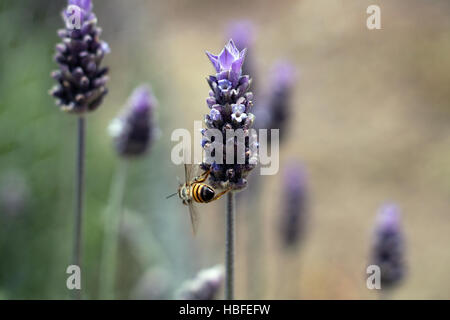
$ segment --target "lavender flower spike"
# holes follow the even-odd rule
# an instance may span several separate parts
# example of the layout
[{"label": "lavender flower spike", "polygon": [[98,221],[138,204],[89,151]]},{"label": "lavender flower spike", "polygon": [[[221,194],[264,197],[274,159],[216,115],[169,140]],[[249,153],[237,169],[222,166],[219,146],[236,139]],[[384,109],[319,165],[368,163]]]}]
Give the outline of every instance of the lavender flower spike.
[{"label": "lavender flower spike", "polygon": [[219,265],[211,268],[200,271],[196,277],[192,280],[185,282],[178,291],[176,295],[177,299],[188,300],[213,300],[216,296],[222,284],[224,276],[224,272],[223,267]]},{"label": "lavender flower spike", "polygon": [[284,176],[285,185],[284,186],[283,209],[281,213],[280,230],[281,238],[283,245],[287,248],[293,247],[301,241],[304,235],[305,231],[307,203],[307,184],[306,173],[304,167],[296,163],[292,163],[285,169]]},{"label": "lavender flower spike", "polygon": [[380,266],[381,272],[381,284],[382,288],[390,288],[397,284],[403,279],[405,274],[404,251],[405,251],[404,238],[400,221],[400,211],[396,204],[385,204],[380,208],[377,219],[377,223],[375,229],[375,239],[372,252],[372,264]]},{"label": "lavender flower spike", "polygon": [[[256,141],[256,139],[246,139],[245,146],[245,164],[226,163],[226,132],[230,130],[242,129],[245,135],[254,137],[255,133],[250,130],[253,125],[255,116],[251,113],[253,95],[249,90],[251,80],[248,75],[242,75],[242,68],[245,57],[246,50],[239,51],[231,39],[219,55],[214,55],[210,53],[206,53],[216,71],[216,75],[210,76],[207,80],[211,89],[207,102],[210,112],[205,117],[205,123],[207,128],[202,131],[203,136],[202,145],[207,154],[212,154],[213,146],[208,134],[208,129],[216,129],[222,132],[223,140],[223,164],[219,164],[206,159],[202,166],[205,171],[211,169],[210,180],[213,187],[225,188],[229,187],[234,190],[241,190],[246,186],[247,182],[246,178],[249,173],[256,165],[256,157],[258,156],[251,151],[256,149],[250,145],[249,141]],[[237,149],[235,141],[235,150]]]},{"label": "lavender flower spike", "polygon": [[134,90],[128,102],[128,106],[122,115],[116,118],[109,127],[109,131],[114,140],[117,152],[120,156],[127,157],[134,157],[142,155],[148,150],[156,132],[153,122],[153,111],[157,103],[156,99],[153,95],[150,87],[146,85],[142,85]]},{"label": "lavender flower spike", "polygon": [[[106,75],[109,69],[100,66],[105,54],[109,53],[109,48],[106,42],[100,40],[101,29],[97,25],[97,19],[95,15],[92,11],[92,4],[91,0],[69,0],[67,9],[62,14],[66,24],[66,28],[58,31],[58,35],[63,41],[56,46],[56,51],[55,60],[59,66],[59,70],[53,72],[52,77],[57,81],[57,85],[49,92],[57,99],[57,103],[63,111],[71,113],[80,114],[94,110],[98,108],[107,92],[105,85],[108,79]],[[76,25],[77,19],[73,17],[79,14],[79,26]]]}]

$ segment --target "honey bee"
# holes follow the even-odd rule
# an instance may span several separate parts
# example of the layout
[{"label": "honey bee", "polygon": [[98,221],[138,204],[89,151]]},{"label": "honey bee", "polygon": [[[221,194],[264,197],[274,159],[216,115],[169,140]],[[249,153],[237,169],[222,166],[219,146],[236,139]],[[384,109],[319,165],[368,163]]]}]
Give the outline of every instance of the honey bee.
[{"label": "honey bee", "polygon": [[193,165],[184,164],[185,178],[185,183],[180,183],[177,192],[168,196],[167,199],[176,195],[181,199],[184,205],[188,206],[190,215],[193,232],[195,234],[197,230],[199,220],[197,211],[194,203],[209,203],[218,199],[231,190],[231,188],[226,189],[216,194],[216,191],[208,184],[204,183],[210,174],[210,170],[204,172],[200,175],[192,178],[193,169]]}]

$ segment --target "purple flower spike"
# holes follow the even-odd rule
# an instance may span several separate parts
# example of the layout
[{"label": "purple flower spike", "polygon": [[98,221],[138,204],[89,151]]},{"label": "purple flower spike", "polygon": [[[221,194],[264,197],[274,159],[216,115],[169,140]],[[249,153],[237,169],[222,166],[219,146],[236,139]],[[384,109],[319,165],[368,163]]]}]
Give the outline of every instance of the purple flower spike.
[{"label": "purple flower spike", "polygon": [[287,248],[293,248],[301,241],[304,235],[307,215],[307,180],[304,167],[294,162],[286,167],[284,174],[284,180],[285,184],[284,189],[283,207],[280,223],[280,234],[283,245]]},{"label": "purple flower spike", "polygon": [[69,0],[67,6],[77,6],[80,10],[80,20],[73,16],[77,15],[76,10],[69,10],[69,7],[63,12],[63,18],[66,23],[66,28],[58,31],[58,34],[62,40],[56,47],[55,60],[59,66],[59,70],[53,72],[52,76],[57,82],[57,84],[49,93],[57,99],[56,103],[64,111],[71,113],[80,114],[95,110],[99,107],[107,93],[106,84],[108,80],[107,74],[109,70],[105,67],[101,67],[101,63],[105,55],[110,52],[107,44],[99,39],[102,30],[97,25],[97,20],[92,10],[92,4],[91,0]]},{"label": "purple flower spike", "polygon": [[[223,164],[214,164],[213,159],[206,158],[202,166],[205,171],[211,169],[211,173],[209,177],[211,185],[218,188],[230,188],[235,191],[245,188],[247,182],[246,178],[250,172],[256,165],[257,156],[254,151],[254,145],[250,145],[250,140],[256,140],[255,133],[251,130],[254,120],[254,115],[250,112],[253,105],[253,94],[248,91],[251,83],[250,77],[246,75],[242,75],[242,66],[245,56],[245,50],[239,51],[231,39],[218,56],[206,52],[217,73],[207,78],[208,83],[211,89],[207,103],[208,107],[212,109],[205,117],[206,128],[203,132],[202,146],[206,151],[210,151],[212,141],[209,141],[208,132],[209,129],[216,129],[223,133]],[[240,159],[245,158],[245,164],[226,163],[226,132],[229,130],[236,130],[241,128],[245,135],[249,137],[245,142],[245,154]],[[238,150],[237,145],[234,150]]]},{"label": "purple flower spike", "polygon": [[381,270],[381,284],[382,288],[390,288],[398,284],[404,278],[405,272],[404,253],[405,249],[403,232],[401,227],[400,210],[396,204],[389,203],[382,206],[379,210],[375,228],[374,243],[372,253],[372,264],[379,266]]},{"label": "purple flower spike", "polygon": [[118,117],[110,124],[109,129],[110,134],[113,138],[115,143],[117,153],[121,156],[126,157],[135,157],[143,155],[149,148],[154,137],[155,129],[152,121],[153,111],[157,103],[149,86],[143,85],[134,90],[129,100],[128,105],[123,114]]}]

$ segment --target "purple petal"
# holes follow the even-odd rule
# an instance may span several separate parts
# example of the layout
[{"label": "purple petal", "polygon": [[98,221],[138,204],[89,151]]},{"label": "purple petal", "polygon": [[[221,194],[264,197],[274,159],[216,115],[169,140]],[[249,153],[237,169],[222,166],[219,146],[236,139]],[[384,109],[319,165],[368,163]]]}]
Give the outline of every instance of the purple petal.
[{"label": "purple petal", "polygon": [[68,5],[75,5],[86,11],[88,13],[90,13],[92,9],[92,1],[90,0],[69,0],[68,3]]},{"label": "purple petal", "polygon": [[218,56],[212,54],[206,51],[206,54],[210,60],[216,70],[216,72],[219,72],[220,70],[220,64],[218,60]]},{"label": "purple petal", "polygon": [[210,118],[214,121],[222,120],[221,114],[220,113],[217,109],[213,108],[212,110],[211,108],[210,114]]},{"label": "purple petal", "polygon": [[221,71],[221,72],[217,74],[217,80],[219,81],[225,79],[229,79],[229,71],[227,70],[225,71]]},{"label": "purple petal", "polygon": [[221,79],[223,80],[219,80],[218,83],[219,88],[223,91],[223,90],[227,90],[231,88],[232,84],[228,79]]},{"label": "purple petal", "polygon": [[232,65],[231,70],[236,73],[240,75],[242,71],[242,67],[245,57],[245,55],[244,55],[233,62]]},{"label": "purple petal", "polygon": [[236,105],[236,104],[232,106],[232,112],[235,113],[244,113],[245,111],[245,106],[242,104]]},{"label": "purple petal", "polygon": [[222,70],[229,70],[234,60],[234,57],[227,47],[225,47],[220,54],[219,58],[220,66]]},{"label": "purple petal", "polygon": [[225,47],[233,56],[234,57],[239,57],[239,51],[234,43],[232,39],[230,39],[228,43],[227,43]]},{"label": "purple petal", "polygon": [[247,49],[245,48],[240,52],[239,57],[241,58],[245,58],[247,51]]}]

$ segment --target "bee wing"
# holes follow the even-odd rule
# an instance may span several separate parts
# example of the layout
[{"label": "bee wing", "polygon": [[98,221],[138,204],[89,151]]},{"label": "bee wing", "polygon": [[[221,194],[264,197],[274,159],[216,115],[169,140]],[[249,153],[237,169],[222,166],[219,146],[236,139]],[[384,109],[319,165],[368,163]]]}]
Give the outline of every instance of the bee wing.
[{"label": "bee wing", "polygon": [[191,223],[194,236],[197,232],[199,221],[199,216],[195,206],[193,205],[195,204],[191,201],[189,204],[189,210],[191,221]]}]

